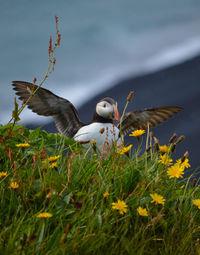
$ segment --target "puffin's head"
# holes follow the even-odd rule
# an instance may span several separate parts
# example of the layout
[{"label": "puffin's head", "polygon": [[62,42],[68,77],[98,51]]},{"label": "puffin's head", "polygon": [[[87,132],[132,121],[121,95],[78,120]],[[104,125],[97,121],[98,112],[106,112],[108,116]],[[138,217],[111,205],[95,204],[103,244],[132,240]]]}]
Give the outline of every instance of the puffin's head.
[{"label": "puffin's head", "polygon": [[118,120],[119,120],[119,113],[117,107],[117,102],[116,102],[111,98],[107,97],[103,99],[98,103],[97,102],[96,108],[96,112],[97,114],[105,119]]}]

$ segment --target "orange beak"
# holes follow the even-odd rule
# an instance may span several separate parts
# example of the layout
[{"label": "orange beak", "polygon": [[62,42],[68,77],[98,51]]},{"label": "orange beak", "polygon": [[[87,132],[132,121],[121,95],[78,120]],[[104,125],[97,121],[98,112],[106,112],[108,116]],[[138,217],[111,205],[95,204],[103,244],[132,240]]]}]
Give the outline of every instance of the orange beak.
[{"label": "orange beak", "polygon": [[119,122],[119,113],[117,107],[114,105],[113,104],[114,110],[114,120],[118,120]]}]

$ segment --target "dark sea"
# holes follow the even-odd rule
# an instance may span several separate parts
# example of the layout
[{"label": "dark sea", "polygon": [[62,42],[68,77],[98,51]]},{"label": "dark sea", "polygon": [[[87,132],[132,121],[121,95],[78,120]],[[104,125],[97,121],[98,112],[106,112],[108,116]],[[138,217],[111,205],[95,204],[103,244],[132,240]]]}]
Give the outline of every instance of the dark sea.
[{"label": "dark sea", "polygon": [[[55,70],[45,83],[44,87],[70,100],[77,108],[102,91],[112,87],[115,83],[130,76],[146,74],[184,61],[200,54],[200,0],[170,0],[166,1],[156,0],[81,0],[37,1],[20,0],[14,1],[1,1],[0,16],[0,86],[1,90],[0,99],[0,123],[6,124],[11,117],[11,113],[14,103],[14,93],[11,86],[12,80],[22,80],[32,82],[35,76],[40,83],[48,67],[48,45],[50,34],[56,39],[54,14],[58,16],[61,36],[61,45],[56,52],[56,63]],[[47,119],[34,114],[29,110],[25,110],[21,116],[22,122],[43,122]]]}]

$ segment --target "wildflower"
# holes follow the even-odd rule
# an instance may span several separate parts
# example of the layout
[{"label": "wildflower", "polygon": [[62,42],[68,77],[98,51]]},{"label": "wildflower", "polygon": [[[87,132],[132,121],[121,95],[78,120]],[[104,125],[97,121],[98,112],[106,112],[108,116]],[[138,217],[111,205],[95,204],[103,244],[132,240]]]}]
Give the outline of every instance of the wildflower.
[{"label": "wildflower", "polygon": [[141,216],[148,216],[148,213],[146,208],[142,208],[140,205],[137,209],[138,214]]},{"label": "wildflower", "polygon": [[103,194],[104,198],[107,198],[109,196],[109,192],[107,191]]},{"label": "wildflower", "polygon": [[20,143],[15,145],[17,146],[15,147],[20,147],[25,148],[26,147],[30,147],[30,144],[28,143]]},{"label": "wildflower", "polygon": [[170,179],[173,178],[183,178],[184,171],[184,167],[180,166],[182,165],[178,163],[175,163],[174,165],[168,168],[167,173],[168,174]]},{"label": "wildflower", "polygon": [[6,177],[7,176],[7,172],[2,172],[4,171],[0,172],[0,178]]},{"label": "wildflower", "polygon": [[40,213],[35,217],[40,218],[49,218],[53,216],[52,214],[47,212],[42,212],[44,213]]},{"label": "wildflower", "polygon": [[16,182],[12,180],[11,181],[10,187],[13,189],[18,189],[19,188],[19,184]]},{"label": "wildflower", "polygon": [[124,201],[120,200],[116,201],[118,202],[113,202],[112,205],[112,209],[117,210],[119,210],[120,214],[122,215],[127,212],[127,207],[128,207]]},{"label": "wildflower", "polygon": [[166,154],[162,155],[160,155],[160,159],[157,161],[167,166],[171,165],[172,163],[172,159]]},{"label": "wildflower", "polygon": [[199,210],[200,208],[200,199],[195,199],[191,201],[194,203],[193,204],[197,206]]},{"label": "wildflower", "polygon": [[145,133],[145,130],[139,129],[140,130],[136,130],[132,132],[129,136],[133,136],[138,137]]},{"label": "wildflower", "polygon": [[170,148],[166,145],[162,145],[164,146],[159,146],[159,150],[163,153],[169,153],[170,152]]},{"label": "wildflower", "polygon": [[51,156],[42,161],[43,163],[52,162],[56,160],[62,156],[58,155],[56,156]]},{"label": "wildflower", "polygon": [[116,153],[120,154],[124,154],[128,152],[131,148],[133,145],[130,145],[126,147],[123,147]]},{"label": "wildflower", "polygon": [[164,205],[165,199],[163,198],[164,197],[156,193],[153,194],[150,194],[150,195],[153,200],[152,199],[151,203],[160,204]]},{"label": "wildflower", "polygon": [[178,159],[176,162],[182,167],[184,168],[188,168],[192,165],[189,164],[189,159],[187,158],[186,157],[182,163],[182,159]]},{"label": "wildflower", "polygon": [[57,166],[57,162],[53,162],[50,166],[52,168],[56,168]]},{"label": "wildflower", "polygon": [[95,139],[92,139],[92,143],[96,143]]}]

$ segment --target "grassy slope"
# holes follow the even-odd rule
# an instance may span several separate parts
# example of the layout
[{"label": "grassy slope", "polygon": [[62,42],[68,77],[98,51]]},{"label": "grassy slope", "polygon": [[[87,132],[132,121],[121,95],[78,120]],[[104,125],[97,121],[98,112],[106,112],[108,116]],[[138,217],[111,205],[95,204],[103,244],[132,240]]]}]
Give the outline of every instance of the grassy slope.
[{"label": "grassy slope", "polygon": [[[178,181],[174,178],[170,179],[166,172],[166,166],[158,162],[161,153],[154,150],[138,154],[137,140],[133,138],[133,154],[129,157],[116,153],[114,147],[106,158],[94,153],[90,156],[81,147],[72,141],[57,134],[49,134],[39,129],[31,131],[21,126],[6,125],[0,127],[0,171],[7,171],[7,176],[0,178],[0,202],[1,206],[0,215],[0,254],[113,254],[200,254],[199,242],[200,232],[199,224],[200,216],[199,209],[192,203],[192,199],[200,197],[199,187],[191,184],[188,179]],[[127,212],[121,215],[119,211],[112,208],[112,203],[121,199],[127,204]],[[158,193],[166,199],[164,205],[152,203],[151,193]],[[57,166],[52,168],[52,162],[44,164],[43,160],[48,156],[62,155],[56,160]],[[148,216],[140,216],[137,211],[138,205],[148,210]],[[53,215],[49,218],[36,218],[40,212],[48,212]],[[31,147],[19,148],[15,146],[20,143],[29,143]],[[20,187],[14,189],[9,185],[15,180]],[[108,191],[108,196],[104,197],[105,191]]]}]

